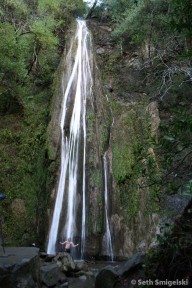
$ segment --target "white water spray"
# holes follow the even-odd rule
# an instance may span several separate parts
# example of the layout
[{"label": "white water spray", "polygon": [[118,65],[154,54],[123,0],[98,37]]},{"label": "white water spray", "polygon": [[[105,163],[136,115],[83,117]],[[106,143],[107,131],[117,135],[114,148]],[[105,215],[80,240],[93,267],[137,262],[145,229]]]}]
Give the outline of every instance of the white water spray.
[{"label": "white water spray", "polygon": [[108,257],[109,257],[112,262],[114,257],[113,253],[112,242],[110,229],[109,222],[109,215],[108,198],[109,189],[108,186],[108,178],[109,180],[108,169],[107,152],[105,152],[103,157],[104,165],[104,185],[105,183],[104,190],[104,201],[105,215],[106,231],[106,235],[105,239],[106,243],[106,253]]},{"label": "white water spray", "polygon": [[[60,124],[61,134],[61,168],[59,182],[51,226],[49,234],[47,253],[50,254],[55,254],[60,222],[60,218],[63,206],[63,201],[65,193],[67,201],[66,205],[67,209],[66,217],[63,232],[63,237],[69,238],[73,238],[78,229],[76,221],[77,211],[77,193],[81,195],[82,216],[81,223],[82,223],[81,232],[81,256],[84,253],[85,241],[86,209],[85,211],[86,193],[86,175],[85,171],[86,159],[86,106],[88,97],[92,102],[92,56],[89,49],[90,41],[90,34],[86,26],[86,22],[81,20],[77,20],[77,28],[75,36],[72,40],[70,49],[66,58],[66,65],[71,66],[73,62],[72,71],[67,80],[67,86],[64,80],[62,84],[63,90],[63,101]],[[72,112],[69,125],[65,122],[69,121],[68,116],[70,112],[67,109],[72,106]],[[80,172],[82,176],[81,188],[78,182],[79,174]],[[80,158],[80,149],[84,155]],[[76,54],[73,58],[74,49],[76,49]],[[64,128],[69,127],[69,132]],[[80,148],[82,144],[84,148]]]}]

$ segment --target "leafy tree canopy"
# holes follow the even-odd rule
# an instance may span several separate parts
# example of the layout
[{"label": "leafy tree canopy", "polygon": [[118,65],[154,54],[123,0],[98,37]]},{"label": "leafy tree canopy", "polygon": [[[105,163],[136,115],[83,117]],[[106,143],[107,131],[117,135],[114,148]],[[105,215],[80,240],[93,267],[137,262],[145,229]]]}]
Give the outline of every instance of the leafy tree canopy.
[{"label": "leafy tree canopy", "polygon": [[[29,86],[29,83],[36,83],[44,85],[51,81],[52,74],[59,60],[59,55],[62,51],[65,37],[65,32],[73,18],[78,14],[84,11],[84,4],[82,0],[75,1],[63,0],[54,1],[50,0],[2,0],[0,6],[0,35],[1,39],[0,48],[0,101],[4,110],[8,109],[5,104],[10,99],[15,98],[22,105],[23,99],[26,93],[26,86]],[[38,77],[38,81],[34,80]]]}]

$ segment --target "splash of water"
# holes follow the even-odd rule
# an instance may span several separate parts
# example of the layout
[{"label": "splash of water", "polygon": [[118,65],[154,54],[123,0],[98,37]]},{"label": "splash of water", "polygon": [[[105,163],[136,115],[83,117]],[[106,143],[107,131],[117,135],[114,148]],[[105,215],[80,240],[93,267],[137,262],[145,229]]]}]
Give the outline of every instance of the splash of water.
[{"label": "splash of water", "polygon": [[[82,217],[81,224],[81,256],[84,252],[85,242],[86,209],[85,205],[86,199],[86,175],[85,171],[86,159],[86,106],[88,97],[92,102],[92,56],[89,47],[91,43],[90,34],[87,28],[85,20],[77,20],[77,28],[75,36],[72,40],[70,48],[66,58],[66,64],[69,68],[72,67],[71,72],[68,71],[69,77],[66,84],[66,79],[62,82],[63,92],[63,101],[60,125],[61,133],[61,168],[59,181],[52,222],[49,234],[47,253],[50,254],[55,254],[61,215],[63,206],[63,200],[66,192],[67,210],[63,232],[63,237],[69,238],[73,238],[77,232],[77,194],[81,194]],[[82,176],[81,188],[78,182],[79,172]],[[72,114],[68,111],[72,105]],[[76,53],[75,57],[72,56],[76,48]],[[83,157],[79,157],[82,149]],[[81,147],[81,142],[83,146],[83,150]],[[69,121],[70,125],[66,122]]]},{"label": "splash of water", "polygon": [[108,178],[109,180],[108,173],[108,167],[107,154],[107,150],[104,154],[103,158],[104,166],[104,184],[105,182],[104,191],[104,204],[105,214],[106,232],[106,239],[105,237],[106,245],[106,251],[107,255],[110,259],[112,262],[114,258],[113,251],[112,242],[110,228],[109,222],[109,218],[108,195],[109,191],[108,184]]}]

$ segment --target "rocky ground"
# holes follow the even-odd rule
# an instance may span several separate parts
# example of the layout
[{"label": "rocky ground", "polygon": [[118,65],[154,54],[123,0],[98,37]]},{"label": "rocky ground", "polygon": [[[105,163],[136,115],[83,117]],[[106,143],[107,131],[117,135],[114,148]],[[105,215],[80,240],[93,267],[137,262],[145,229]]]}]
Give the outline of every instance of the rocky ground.
[{"label": "rocky ground", "polygon": [[[17,287],[22,288],[44,288],[48,287],[53,288],[95,288],[130,287],[130,279],[132,279],[133,272],[138,271],[137,267],[140,267],[144,259],[144,255],[140,253],[135,254],[132,258],[127,261],[121,262],[98,262],[74,261],[68,253],[60,252],[55,256],[46,255],[46,253],[40,253],[38,248],[32,247],[6,247],[5,250],[1,249],[0,254],[0,288],[13,288]],[[129,281],[127,276],[129,273]]]}]

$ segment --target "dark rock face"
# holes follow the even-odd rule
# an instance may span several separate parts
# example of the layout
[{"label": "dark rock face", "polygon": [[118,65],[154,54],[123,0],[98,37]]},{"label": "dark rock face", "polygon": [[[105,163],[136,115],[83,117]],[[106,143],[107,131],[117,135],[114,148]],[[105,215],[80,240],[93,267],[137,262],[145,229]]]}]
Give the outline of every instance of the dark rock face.
[{"label": "dark rock face", "polygon": [[[122,57],[114,48],[114,44],[111,37],[111,28],[109,27],[92,23],[90,27],[93,37],[95,55],[92,55],[93,59],[93,92],[92,99],[87,101],[87,135],[86,168],[86,185],[87,189],[86,206],[86,244],[85,251],[88,256],[106,256],[106,231],[104,215],[104,180],[103,157],[106,151],[108,151],[109,164],[109,177],[108,181],[109,187],[109,221],[112,237],[112,244],[114,252],[114,256],[126,259],[138,251],[147,250],[156,232],[158,219],[157,214],[145,215],[146,204],[148,192],[145,188],[138,191],[137,186],[146,186],[146,179],[141,180],[141,175],[134,179],[136,188],[132,190],[130,178],[133,174],[132,169],[135,159],[133,146],[136,147],[140,143],[134,143],[134,139],[143,137],[144,129],[142,125],[146,107],[143,108],[142,114],[138,122],[136,113],[130,108],[137,102],[146,97],[143,80],[142,59],[141,55],[132,51],[122,62]],[[71,72],[66,69],[71,66],[66,64],[63,57],[58,73],[58,82],[56,86],[54,104],[52,115],[48,131],[49,157],[51,160],[56,161],[59,150],[59,144],[60,132],[58,132],[58,125],[60,118],[60,110],[62,98],[61,79],[62,74],[64,78]],[[121,204],[120,194],[125,195],[131,190],[134,191],[136,196],[133,200],[137,201],[136,197],[140,199],[139,207],[130,221],[125,217],[130,211],[127,205]],[[151,134],[158,129],[158,108],[154,102],[149,109],[146,117],[150,116],[152,129]],[[110,93],[112,99],[120,112],[116,114],[113,113],[106,93]],[[80,205],[78,203],[78,215],[77,219],[81,219]],[[118,177],[116,177],[119,173],[125,176],[119,178],[122,185],[118,184]],[[81,203],[81,194],[79,193],[77,202]],[[78,228],[76,237],[80,237],[81,232]],[[65,123],[65,128],[68,132],[69,127],[68,123]],[[52,193],[52,201],[57,193]],[[81,223],[77,223],[77,227],[81,228]],[[136,127],[133,132],[130,127]],[[141,135],[136,135],[138,129]],[[55,179],[59,173],[55,172]],[[97,68],[96,61],[101,69]],[[126,170],[125,173],[117,170]],[[141,163],[144,171],[145,165]],[[120,158],[126,158],[125,162]],[[69,115],[71,114],[69,105]],[[79,177],[81,180],[81,171]],[[157,118],[153,116],[157,114]]]},{"label": "dark rock face", "polygon": [[143,253],[136,253],[135,255],[123,264],[123,265],[119,267],[118,272],[119,275],[124,276],[133,268],[134,268],[143,263],[145,258],[145,254]]},{"label": "dark rock face", "polygon": [[113,288],[118,278],[118,274],[117,273],[114,269],[113,267],[108,266],[101,270],[97,277],[96,276],[95,288],[101,288],[99,287],[106,288]]},{"label": "dark rock face", "polygon": [[40,278],[39,269],[40,265],[39,258],[39,249],[31,247],[22,247],[18,248],[12,247],[5,247],[5,254],[0,250],[0,288],[13,288],[17,287],[26,288],[40,288]]},{"label": "dark rock face", "polygon": [[61,272],[61,270],[56,263],[46,263],[40,268],[41,276],[41,282],[48,287],[51,287],[59,283],[59,282],[62,277],[63,282],[65,282],[66,278]]},{"label": "dark rock face", "polygon": [[[68,253],[60,253],[50,262],[45,262],[47,258],[43,257],[40,260],[39,249],[32,247],[7,247],[5,255],[2,250],[0,253],[0,288],[44,288],[48,287],[53,288],[62,288],[66,287],[75,288],[113,288],[122,279],[130,275],[128,271],[137,271],[137,269],[143,261],[144,257],[143,253],[138,253],[129,260],[128,261],[114,267],[108,266],[101,269],[100,272],[93,266],[94,269],[91,271],[87,264],[87,263],[81,261],[76,263]],[[70,270],[70,277],[65,276],[69,273],[68,266],[69,262],[71,263]],[[68,269],[66,271],[65,269],[67,265]],[[94,275],[93,271],[97,271]]]},{"label": "dark rock face", "polygon": [[96,278],[95,287],[96,288],[113,288],[124,279],[129,276],[134,274],[141,266],[141,265],[144,261],[145,254],[141,253],[136,253],[134,256],[127,261],[123,263],[117,268],[111,267],[113,266],[108,266],[102,269],[98,274]]},{"label": "dark rock face", "polygon": [[[160,119],[159,112],[159,103],[155,101],[149,103],[148,87],[148,68],[143,66],[148,54],[144,48],[133,51],[129,46],[122,54],[111,36],[111,27],[91,20],[89,24],[93,37],[95,55],[93,55],[93,95],[92,100],[87,102],[87,125],[86,180],[87,193],[86,202],[86,244],[85,251],[88,256],[106,256],[106,232],[104,214],[104,182],[103,155],[107,150],[109,171],[108,183],[109,189],[109,220],[114,256],[120,259],[126,259],[139,251],[148,251],[159,229],[160,217],[158,213],[160,204],[158,199],[150,187],[149,175],[157,175],[157,180],[159,172],[158,158],[152,146],[144,140],[152,137],[158,140]],[[54,103],[55,105],[48,131],[50,159],[54,160],[58,157],[60,133],[58,127],[62,97],[61,84],[61,75],[65,76],[70,72],[63,58],[61,63]],[[175,213],[184,209],[187,204],[183,198],[168,196],[166,201],[168,210]],[[69,127],[69,118],[64,128],[68,131]],[[79,194],[77,203],[81,203],[81,195]],[[78,208],[78,216],[81,216],[80,208]],[[75,236],[80,237],[80,229]],[[53,193],[52,201],[57,193]],[[70,106],[68,115],[71,115]],[[151,206],[156,208],[147,209]]]},{"label": "dark rock face", "polygon": [[[88,271],[88,265],[84,262],[75,263],[71,256],[67,253],[58,253],[58,255],[51,259],[50,257],[41,256],[38,248],[30,247],[5,247],[5,254],[1,248],[0,253],[0,288],[44,288],[48,287],[53,288],[60,288],[69,287],[69,281],[70,283],[70,288],[80,288],[80,287],[84,288],[88,287],[89,288],[94,287],[94,282],[95,278],[93,273],[90,271]],[[68,279],[66,275],[71,276]]]},{"label": "dark rock face", "polygon": [[165,200],[164,209],[170,212],[171,212],[173,217],[176,216],[181,215],[184,211],[186,207],[187,207],[191,200],[191,196],[187,196],[179,195],[175,194],[177,195],[169,195],[165,196]]},{"label": "dark rock face", "polygon": [[75,269],[75,264],[72,258],[69,254],[70,253],[60,252],[59,252],[56,257],[54,257],[53,261],[56,262],[59,267],[61,267],[61,268],[63,272],[67,272],[74,271]]}]

